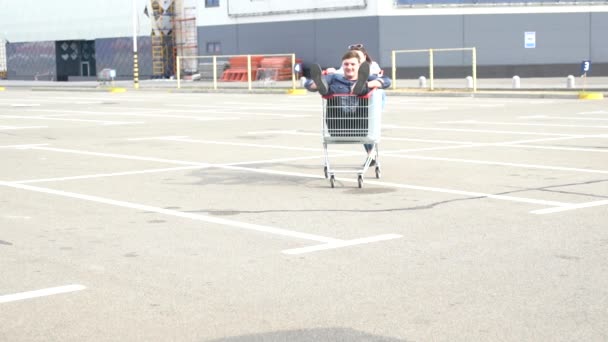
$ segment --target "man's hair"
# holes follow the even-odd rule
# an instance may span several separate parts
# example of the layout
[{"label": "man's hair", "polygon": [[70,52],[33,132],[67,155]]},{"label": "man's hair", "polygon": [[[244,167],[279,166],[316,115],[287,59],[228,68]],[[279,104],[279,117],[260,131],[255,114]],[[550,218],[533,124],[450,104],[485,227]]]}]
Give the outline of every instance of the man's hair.
[{"label": "man's hair", "polygon": [[349,50],[343,55],[342,60],[343,61],[347,59],[356,58],[358,61],[360,57],[358,53],[357,52],[353,50]]}]

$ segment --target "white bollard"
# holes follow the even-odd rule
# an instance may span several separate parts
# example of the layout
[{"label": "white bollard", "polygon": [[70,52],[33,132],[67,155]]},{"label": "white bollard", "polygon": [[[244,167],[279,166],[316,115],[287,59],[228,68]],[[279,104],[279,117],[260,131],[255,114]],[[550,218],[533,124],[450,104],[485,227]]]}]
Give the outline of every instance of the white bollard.
[{"label": "white bollard", "polygon": [[426,82],[426,78],[424,76],[420,76],[419,79],[419,87],[421,88],[425,88],[427,87]]},{"label": "white bollard", "polygon": [[472,89],[473,87],[473,78],[470,76],[468,76],[464,79],[466,79],[466,88],[468,89]]},{"label": "white bollard", "polygon": [[572,89],[570,88],[575,88],[575,77],[573,75],[569,75],[567,78],[567,88]]},{"label": "white bollard", "polygon": [[520,77],[518,76],[513,76],[512,83],[512,88],[520,88],[521,86],[520,81]]}]

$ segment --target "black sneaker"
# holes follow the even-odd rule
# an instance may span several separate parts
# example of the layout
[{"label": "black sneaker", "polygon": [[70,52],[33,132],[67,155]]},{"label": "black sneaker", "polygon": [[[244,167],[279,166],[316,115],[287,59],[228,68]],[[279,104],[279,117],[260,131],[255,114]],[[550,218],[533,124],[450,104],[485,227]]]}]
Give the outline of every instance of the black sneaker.
[{"label": "black sneaker", "polygon": [[321,95],[326,95],[328,92],[328,85],[322,74],[322,70],[319,64],[313,64],[310,70],[311,74],[311,78],[315,84],[317,88],[317,89]]},{"label": "black sneaker", "polygon": [[353,89],[353,94],[358,95],[365,95],[367,92],[367,82],[369,77],[370,71],[370,66],[368,62],[363,62],[360,66],[358,72],[358,76],[357,81],[354,86]]}]

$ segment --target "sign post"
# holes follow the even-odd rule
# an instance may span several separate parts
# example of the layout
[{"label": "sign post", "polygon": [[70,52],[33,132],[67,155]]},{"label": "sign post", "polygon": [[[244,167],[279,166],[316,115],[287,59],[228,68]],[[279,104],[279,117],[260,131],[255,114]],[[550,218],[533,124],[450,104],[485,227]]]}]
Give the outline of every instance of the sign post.
[{"label": "sign post", "polygon": [[583,79],[583,88],[582,92],[579,93],[579,99],[603,99],[603,94],[600,92],[587,92],[585,91],[586,87],[587,75],[591,70],[591,61],[589,60],[583,60],[581,63],[581,76]]},{"label": "sign post", "polygon": [[138,25],[136,9],[137,9],[136,4],[136,0],[132,0],[132,11],[133,17],[132,21],[133,27],[133,80],[134,84],[133,85],[134,89],[139,89],[139,70],[138,61],[137,38],[137,33]]},{"label": "sign post", "polygon": [[591,69],[591,61],[589,60],[583,60],[581,63],[581,77],[583,77],[583,90],[584,92],[586,87],[587,73],[589,73]]}]

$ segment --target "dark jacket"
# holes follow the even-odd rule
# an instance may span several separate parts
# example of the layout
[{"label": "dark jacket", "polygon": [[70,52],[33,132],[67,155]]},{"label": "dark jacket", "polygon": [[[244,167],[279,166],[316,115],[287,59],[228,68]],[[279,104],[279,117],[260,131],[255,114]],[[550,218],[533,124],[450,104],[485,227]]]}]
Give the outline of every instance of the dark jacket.
[{"label": "dark jacket", "polygon": [[[336,94],[350,94],[352,87],[357,81],[347,79],[341,74],[330,74],[324,76],[327,82],[329,91],[327,95]],[[381,79],[383,83],[383,89],[387,88],[391,86],[391,79],[385,76],[371,75],[368,77],[368,81],[374,80]],[[313,82],[310,78],[305,84],[305,88],[311,91],[317,91],[315,90],[309,89]]]}]

